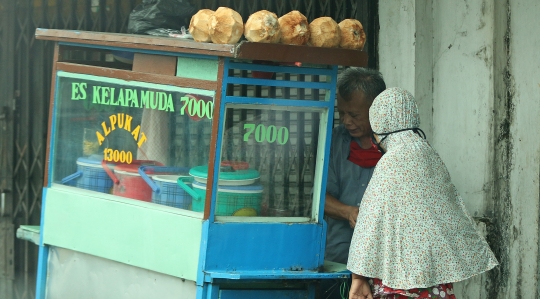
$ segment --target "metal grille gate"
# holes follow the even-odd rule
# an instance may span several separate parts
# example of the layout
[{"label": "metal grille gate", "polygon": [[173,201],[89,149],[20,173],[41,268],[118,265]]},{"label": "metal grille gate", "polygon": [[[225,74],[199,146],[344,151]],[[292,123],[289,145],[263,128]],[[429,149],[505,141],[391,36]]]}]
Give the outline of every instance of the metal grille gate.
[{"label": "metal grille gate", "polygon": [[[51,75],[53,43],[34,40],[35,28],[70,29],[109,32],[126,32],[129,13],[142,0],[0,0],[0,298],[17,299],[35,298],[35,278],[37,259],[37,246],[15,238],[15,229],[22,224],[40,225],[41,193],[43,182]],[[281,15],[295,9],[303,12],[310,21],[319,16],[330,16],[339,21],[346,18],[356,18],[362,22],[368,37],[365,50],[369,53],[369,67],[378,68],[376,48],[378,37],[378,1],[359,0],[191,0],[194,7],[215,9],[221,5],[236,9],[246,21],[251,13],[263,8]]]}]

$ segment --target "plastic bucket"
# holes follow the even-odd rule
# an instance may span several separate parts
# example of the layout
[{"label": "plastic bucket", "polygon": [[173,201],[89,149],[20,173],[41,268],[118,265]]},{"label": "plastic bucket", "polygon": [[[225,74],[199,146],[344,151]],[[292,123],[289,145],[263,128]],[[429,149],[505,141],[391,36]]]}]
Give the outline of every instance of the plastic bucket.
[{"label": "plastic bucket", "polygon": [[[192,197],[177,184],[177,180],[182,176],[174,175],[155,175],[151,177],[158,189],[152,193],[152,202],[158,204],[184,209],[191,209],[192,201]],[[184,178],[187,176],[183,176]]]},{"label": "plastic bucket", "polygon": [[[152,190],[151,202],[155,203],[183,209],[190,209],[191,203],[191,196],[184,191],[177,183],[177,180],[181,177],[188,177],[187,174],[190,168],[170,167],[143,166],[138,169],[139,174],[150,187]],[[156,174],[150,177],[147,173],[153,173]]]},{"label": "plastic bucket", "polygon": [[[260,173],[254,169],[244,168],[249,165],[246,164],[248,163],[235,161],[236,162],[226,162],[224,163],[230,163],[227,165],[222,165],[219,175],[219,180],[218,184],[221,186],[230,186],[251,185],[255,183],[259,179]],[[189,174],[193,176],[194,180],[200,183],[206,184],[208,173],[208,166],[197,166],[189,169]],[[236,170],[232,166],[240,168]]]},{"label": "plastic bucket", "polygon": [[[262,185],[237,186],[218,186],[217,203],[215,211],[215,216],[255,216],[260,215],[263,189]],[[178,181],[179,186],[183,188],[185,191],[193,196],[192,207],[193,211],[201,212],[204,211],[206,192],[206,184],[195,181],[192,185],[192,188],[186,185],[186,180],[181,178]]]},{"label": "plastic bucket", "polygon": [[77,165],[77,171],[61,180],[61,183],[67,185],[89,190],[105,193],[110,193],[113,184],[112,180],[102,166],[102,160],[98,160],[94,159],[81,157],[77,159],[76,163]]},{"label": "plastic bucket", "polygon": [[138,171],[140,166],[153,166],[157,165],[162,166],[159,162],[151,161],[137,160],[130,164],[121,164],[115,167],[114,173],[104,166],[105,170],[114,183],[112,194],[115,195],[138,200],[150,202],[152,197],[152,190],[151,188],[140,175]]}]

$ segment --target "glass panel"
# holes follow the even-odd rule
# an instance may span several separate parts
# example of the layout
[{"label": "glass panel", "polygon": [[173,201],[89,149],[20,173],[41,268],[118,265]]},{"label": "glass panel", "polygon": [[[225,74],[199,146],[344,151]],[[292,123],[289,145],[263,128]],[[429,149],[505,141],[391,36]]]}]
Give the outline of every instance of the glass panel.
[{"label": "glass panel", "polygon": [[313,206],[312,192],[315,181],[315,160],[319,131],[319,121],[323,110],[318,108],[276,107],[249,105],[227,105],[221,160],[219,188],[217,197],[216,216],[254,216],[277,217],[311,217]]},{"label": "glass panel", "polygon": [[[97,192],[110,193],[114,195],[186,209],[192,209],[192,195],[197,198],[197,191],[192,189],[188,173],[192,166],[207,164],[208,160],[213,108],[214,91],[199,90],[100,77],[59,72],[56,99],[55,137],[53,161],[53,182],[60,183]],[[180,187],[177,182],[179,178],[186,181],[185,188]]]}]

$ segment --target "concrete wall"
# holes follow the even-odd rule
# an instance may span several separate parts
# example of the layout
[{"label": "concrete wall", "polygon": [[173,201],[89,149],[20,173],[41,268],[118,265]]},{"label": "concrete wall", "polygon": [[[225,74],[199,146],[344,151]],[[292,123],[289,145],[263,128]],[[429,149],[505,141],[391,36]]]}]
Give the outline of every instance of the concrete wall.
[{"label": "concrete wall", "polygon": [[480,229],[484,230],[493,249],[502,264],[499,268],[481,276],[456,284],[457,298],[540,298],[539,270],[538,265],[540,169],[540,60],[535,53],[540,47],[540,36],[534,32],[540,28],[540,0],[469,0],[463,1],[393,0],[379,2],[380,34],[380,68],[389,86],[399,86],[409,89],[418,100],[422,121],[421,127],[427,132],[429,140],[447,164],[453,180],[462,195],[471,214],[476,217]]}]

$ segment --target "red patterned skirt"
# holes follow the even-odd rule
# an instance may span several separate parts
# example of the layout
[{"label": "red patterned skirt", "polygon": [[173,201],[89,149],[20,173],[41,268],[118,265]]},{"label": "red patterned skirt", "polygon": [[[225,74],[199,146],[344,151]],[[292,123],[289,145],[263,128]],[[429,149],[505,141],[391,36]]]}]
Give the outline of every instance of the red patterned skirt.
[{"label": "red patterned skirt", "polygon": [[371,286],[374,298],[389,299],[408,299],[412,298],[419,299],[456,299],[453,291],[453,287],[452,283],[442,284],[435,286],[427,288],[417,288],[413,289],[405,290],[394,289],[383,285],[382,280],[375,278],[369,280],[370,286]]}]

